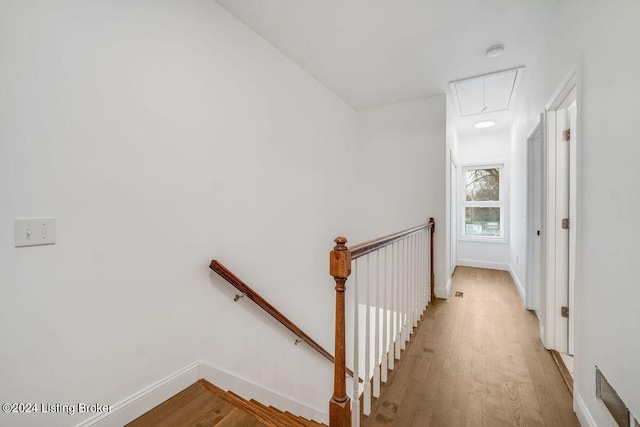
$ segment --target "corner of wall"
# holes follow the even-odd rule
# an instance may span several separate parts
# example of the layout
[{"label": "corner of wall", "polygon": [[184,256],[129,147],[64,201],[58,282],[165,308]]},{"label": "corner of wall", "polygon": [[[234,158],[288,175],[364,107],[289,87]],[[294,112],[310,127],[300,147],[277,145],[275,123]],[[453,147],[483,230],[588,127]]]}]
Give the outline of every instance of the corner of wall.
[{"label": "corner of wall", "polygon": [[449,278],[446,283],[444,287],[436,287],[434,290],[435,294],[437,298],[448,299],[450,293],[451,287],[451,278]]},{"label": "corner of wall", "polygon": [[519,293],[523,303],[524,304],[526,305],[526,294],[525,289],[523,285],[520,281],[512,265],[510,263],[509,265],[509,271]]},{"label": "corner of wall", "polygon": [[76,427],[98,427],[119,426],[127,424],[196,382],[199,378],[200,372],[199,363],[195,362],[182,369],[164,378],[110,407],[110,412],[96,415],[76,425]]}]

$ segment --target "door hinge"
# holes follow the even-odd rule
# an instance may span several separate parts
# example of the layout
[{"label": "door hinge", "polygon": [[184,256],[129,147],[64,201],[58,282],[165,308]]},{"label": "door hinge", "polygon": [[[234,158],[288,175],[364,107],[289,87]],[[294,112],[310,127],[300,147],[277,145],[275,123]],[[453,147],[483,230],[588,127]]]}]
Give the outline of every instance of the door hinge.
[{"label": "door hinge", "polygon": [[571,135],[571,129],[567,129],[562,132],[564,142],[565,141],[570,141]]},{"label": "door hinge", "polygon": [[562,220],[562,224],[561,222],[562,229],[569,229],[570,227],[570,222],[569,218],[565,218],[563,219]]},{"label": "door hinge", "polygon": [[565,318],[568,318],[569,316],[569,308],[565,306],[561,307],[561,316]]}]

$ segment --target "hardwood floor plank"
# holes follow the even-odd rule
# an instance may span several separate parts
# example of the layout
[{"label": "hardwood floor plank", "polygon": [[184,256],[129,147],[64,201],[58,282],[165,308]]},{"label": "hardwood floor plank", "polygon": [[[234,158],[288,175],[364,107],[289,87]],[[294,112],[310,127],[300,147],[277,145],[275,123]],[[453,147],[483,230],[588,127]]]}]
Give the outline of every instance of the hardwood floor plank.
[{"label": "hardwood floor plank", "polygon": [[[395,370],[389,373],[389,382],[382,388],[380,398],[373,400],[371,416],[362,418],[362,426],[431,426],[435,427],[460,426],[580,426],[572,410],[572,400],[552,357],[539,341],[537,317],[525,309],[509,272],[458,267],[452,281],[451,297],[447,300],[437,300],[430,304]],[[456,292],[463,292],[462,297],[454,297]]]}]

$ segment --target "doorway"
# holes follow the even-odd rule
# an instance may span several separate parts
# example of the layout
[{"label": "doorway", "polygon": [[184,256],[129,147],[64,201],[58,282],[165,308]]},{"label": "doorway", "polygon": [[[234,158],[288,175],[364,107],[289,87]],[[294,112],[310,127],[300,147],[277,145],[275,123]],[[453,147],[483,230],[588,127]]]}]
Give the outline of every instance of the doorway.
[{"label": "doorway", "polygon": [[457,165],[452,159],[450,163],[450,237],[451,241],[450,248],[450,273],[453,277],[457,263],[457,240],[458,242],[457,233]]},{"label": "doorway", "polygon": [[543,272],[542,259],[542,237],[543,233],[542,220],[542,213],[543,209],[542,200],[542,142],[544,123],[543,115],[540,116],[527,136],[527,192],[528,196],[527,201],[527,271],[526,308],[535,312],[540,324],[540,336],[544,343],[544,327],[542,321],[542,312],[541,297],[542,285],[541,281]]},{"label": "doorway", "polygon": [[571,371],[572,360],[570,356],[574,354],[574,345],[576,309],[575,305],[577,245],[579,220],[578,209],[579,178],[578,161],[579,139],[578,124],[579,110],[576,66],[572,71],[559,88],[546,108],[544,119],[544,133],[542,139],[542,168],[543,172],[542,185],[542,271],[544,334],[543,342],[546,348],[555,350],[565,355],[567,368]]}]

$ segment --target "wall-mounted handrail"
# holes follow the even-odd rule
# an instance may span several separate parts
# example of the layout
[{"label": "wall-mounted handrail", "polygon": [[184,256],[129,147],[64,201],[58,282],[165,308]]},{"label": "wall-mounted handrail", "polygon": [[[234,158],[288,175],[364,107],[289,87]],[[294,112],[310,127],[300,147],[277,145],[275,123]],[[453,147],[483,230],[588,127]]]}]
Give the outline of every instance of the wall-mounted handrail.
[{"label": "wall-mounted handrail", "polygon": [[[210,264],[211,269],[236,288],[245,296],[251,300],[298,337],[318,352],[330,362],[335,363],[334,357],[307,334],[279,311],[255,291],[240,279],[220,262],[216,260],[212,260]],[[353,376],[353,372],[349,369],[345,369],[348,375]]]}]

